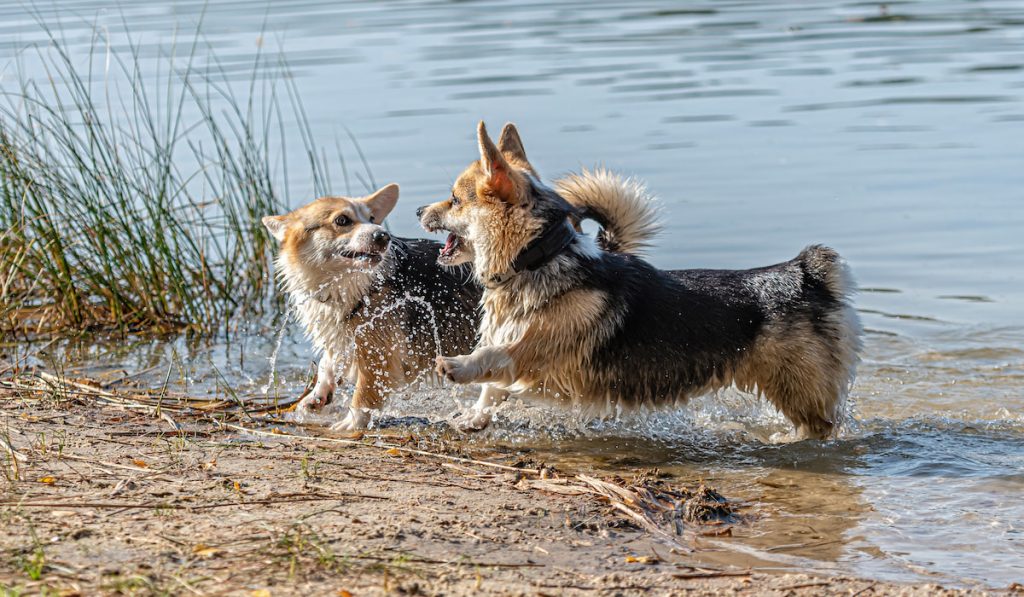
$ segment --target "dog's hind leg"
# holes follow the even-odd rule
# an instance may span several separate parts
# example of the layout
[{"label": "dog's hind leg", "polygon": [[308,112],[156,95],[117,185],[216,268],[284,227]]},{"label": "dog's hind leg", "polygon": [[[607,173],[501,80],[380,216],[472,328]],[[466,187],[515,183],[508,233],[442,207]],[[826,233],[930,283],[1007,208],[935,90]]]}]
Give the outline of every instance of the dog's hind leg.
[{"label": "dog's hind leg", "polygon": [[758,384],[769,401],[777,408],[794,424],[801,439],[824,439],[831,435],[838,425],[841,414],[840,405],[845,397],[816,366],[806,363],[800,363],[796,359],[777,366],[770,374],[762,378]]},{"label": "dog's hind leg", "polygon": [[331,426],[332,430],[351,431],[366,429],[371,418],[371,410],[379,409],[383,404],[384,394],[383,389],[379,385],[379,380],[371,374],[366,374],[363,369],[359,369],[355,390],[346,417],[341,421]]},{"label": "dog's hind leg", "polygon": [[843,307],[814,326],[807,322],[793,322],[769,333],[759,343],[753,356],[753,378],[765,395],[796,427],[802,438],[822,439],[831,435],[842,422],[845,402],[854,374],[859,346],[859,329],[851,307]]},{"label": "dog's hind leg", "polygon": [[340,422],[332,425],[331,429],[349,431],[364,429],[368,426],[371,416],[371,411],[380,409],[383,405],[385,397],[393,388],[390,374],[386,357],[373,355],[364,350],[359,356],[356,363],[357,373],[355,387],[347,416]]},{"label": "dog's hind leg", "polygon": [[454,421],[454,425],[463,432],[472,432],[484,430],[491,422],[494,409],[506,400],[509,395],[507,391],[485,383],[481,388],[481,392],[477,401],[469,411],[463,413]]}]

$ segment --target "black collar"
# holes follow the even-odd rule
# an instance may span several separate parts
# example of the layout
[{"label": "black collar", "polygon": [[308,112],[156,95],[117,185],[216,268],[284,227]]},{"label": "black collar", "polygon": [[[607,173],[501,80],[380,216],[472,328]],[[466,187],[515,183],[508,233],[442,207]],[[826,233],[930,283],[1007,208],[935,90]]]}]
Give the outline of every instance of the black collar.
[{"label": "black collar", "polygon": [[516,275],[524,271],[532,271],[537,269],[553,259],[569,246],[576,237],[576,231],[566,218],[562,218],[554,225],[546,229],[520,252],[513,261],[511,268],[505,272],[491,276],[487,283],[494,286],[503,284]]}]

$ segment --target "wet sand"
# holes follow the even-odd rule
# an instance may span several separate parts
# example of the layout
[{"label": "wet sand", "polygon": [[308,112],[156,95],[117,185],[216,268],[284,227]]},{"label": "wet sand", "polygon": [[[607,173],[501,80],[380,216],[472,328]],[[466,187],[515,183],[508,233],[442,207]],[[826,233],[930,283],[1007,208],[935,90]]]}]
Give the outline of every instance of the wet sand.
[{"label": "wet sand", "polygon": [[[341,443],[245,433],[197,418],[175,420],[101,404],[70,401],[53,402],[0,390],[0,436],[17,454],[17,467],[7,446],[0,445],[5,478],[0,515],[5,531],[0,537],[0,586],[29,594],[55,590],[68,594],[346,594],[570,594],[579,592],[716,594],[720,593],[886,595],[987,594],[977,590],[952,590],[929,584],[905,585],[826,575],[783,573],[717,565],[665,544],[592,495],[561,495],[525,484],[523,474],[499,466],[540,467],[541,463],[521,462],[515,453],[477,456],[453,444],[430,443],[398,432]],[[404,446],[402,451],[378,446],[383,441]],[[572,473],[560,471],[543,475],[554,480]],[[698,540],[697,551],[717,549]],[[432,456],[410,453],[421,448]]]}]

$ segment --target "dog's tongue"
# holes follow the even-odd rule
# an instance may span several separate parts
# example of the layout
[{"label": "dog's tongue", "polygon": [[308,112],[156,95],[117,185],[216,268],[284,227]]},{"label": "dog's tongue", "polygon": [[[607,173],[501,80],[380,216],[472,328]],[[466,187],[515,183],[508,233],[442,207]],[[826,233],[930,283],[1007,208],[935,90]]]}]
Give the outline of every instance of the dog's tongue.
[{"label": "dog's tongue", "polygon": [[450,233],[446,240],[444,247],[440,251],[441,256],[447,257],[452,255],[457,247],[458,243],[458,237],[454,233]]}]

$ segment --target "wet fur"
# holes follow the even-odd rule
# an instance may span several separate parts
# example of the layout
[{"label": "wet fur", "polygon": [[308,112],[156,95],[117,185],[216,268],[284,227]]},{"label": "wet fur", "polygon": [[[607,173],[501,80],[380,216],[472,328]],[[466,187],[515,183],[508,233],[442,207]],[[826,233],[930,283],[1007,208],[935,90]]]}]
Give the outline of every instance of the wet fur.
[{"label": "wet fur", "polygon": [[435,263],[440,245],[432,241],[395,238],[391,256],[369,285],[361,308],[342,324],[354,342],[355,392],[351,403],[355,408],[380,409],[388,392],[415,381],[425,372],[432,372],[432,364],[437,354],[471,349],[476,340],[480,291],[465,268],[441,268]]},{"label": "wet fur", "polygon": [[[276,262],[277,272],[297,316],[320,356],[317,384],[302,407],[317,409],[331,400],[341,371],[355,386],[348,414],[335,428],[363,429],[369,421],[369,411],[381,408],[388,394],[427,375],[431,377],[435,355],[470,351],[476,340],[480,291],[466,267],[444,268],[435,263],[440,245],[431,241],[388,237],[389,241],[378,262],[362,263],[322,254],[324,247],[334,243],[356,250],[368,248],[359,242],[355,228],[379,229],[385,213],[374,216],[365,205],[370,199],[322,198],[287,215],[263,220],[282,243]],[[352,230],[335,229],[330,222],[342,211],[357,220]]]},{"label": "wet fur", "polygon": [[[691,397],[732,385],[762,394],[793,422],[803,437],[827,438],[841,423],[845,398],[852,382],[860,348],[860,325],[850,303],[853,287],[846,267],[837,253],[823,246],[810,246],[791,261],[752,270],[658,270],[635,255],[603,249],[580,234],[563,254],[536,270],[519,273],[503,284],[490,284],[484,293],[480,344],[470,355],[439,359],[438,372],[459,383],[489,383],[477,405],[477,424],[487,424],[482,412],[499,402],[504,392],[519,392],[607,413],[626,408],[684,403]],[[436,203],[423,210],[422,223],[429,229],[443,228],[465,236],[474,247],[476,274],[484,285],[508,268],[514,256],[547,226],[573,214],[576,208],[555,191],[541,184],[528,164],[516,131],[513,144],[491,142],[481,122],[479,134],[481,157],[460,176],[454,188],[460,200]],[[606,227],[619,231],[618,247],[635,247],[621,218],[630,216],[629,205],[605,210]]]}]

